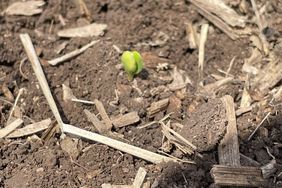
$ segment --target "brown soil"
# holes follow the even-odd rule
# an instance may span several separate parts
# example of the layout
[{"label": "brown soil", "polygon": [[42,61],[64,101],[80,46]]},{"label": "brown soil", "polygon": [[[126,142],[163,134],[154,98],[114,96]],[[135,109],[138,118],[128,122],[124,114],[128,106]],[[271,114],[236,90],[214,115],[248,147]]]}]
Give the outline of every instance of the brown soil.
[{"label": "brown soil", "polygon": [[[64,122],[92,131],[96,131],[83,112],[84,108],[97,113],[95,106],[63,101],[62,84],[68,82],[76,98],[94,101],[98,98],[104,105],[109,116],[113,117],[126,112],[137,111],[142,120],[137,124],[113,130],[123,135],[126,142],[157,153],[162,145],[162,133],[160,127],[155,125],[142,129],[137,129],[137,125],[142,125],[162,118],[169,112],[174,111],[171,117],[171,121],[185,125],[182,133],[190,140],[194,135],[186,135],[185,128],[193,130],[197,136],[194,142],[202,150],[203,159],[180,154],[185,159],[195,160],[196,165],[181,165],[172,163],[160,165],[155,165],[103,145],[85,140],[78,140],[78,155],[74,158],[62,149],[60,135],[56,133],[47,144],[36,138],[27,138],[8,140],[4,139],[0,140],[0,187],[6,188],[25,187],[100,187],[102,183],[120,184],[131,184],[139,167],[145,167],[148,172],[147,180],[151,182],[153,187],[205,187],[214,186],[209,172],[213,164],[218,164],[216,145],[224,133],[225,120],[223,116],[224,111],[221,103],[217,100],[196,95],[197,84],[189,85],[186,92],[161,90],[153,94],[152,90],[171,83],[171,72],[173,65],[184,71],[195,84],[198,79],[198,51],[189,49],[185,22],[199,22],[203,19],[188,2],[168,0],[156,1],[135,0],[135,1],[84,0],[90,12],[91,17],[87,19],[72,1],[50,0],[44,6],[43,13],[32,17],[0,15],[0,85],[6,84],[15,98],[20,88],[26,89],[18,104],[25,125],[48,118],[54,118],[47,102],[39,86],[29,61],[22,63],[21,67],[24,77],[20,71],[20,62],[26,55],[19,39],[19,33],[29,33],[41,59],[44,71]],[[261,125],[266,131],[260,130],[248,143],[245,138],[266,114],[259,108],[237,118],[240,137],[240,152],[263,165],[272,160],[265,148],[267,147],[277,160],[277,171],[267,179],[269,187],[282,187],[281,169],[282,157],[282,128],[281,109],[275,107],[269,121]],[[248,39],[232,40],[214,26],[208,37],[205,53],[206,65],[204,72],[205,83],[210,83],[215,81],[209,74],[218,73],[218,69],[227,70],[231,59],[236,55],[236,61],[230,73],[239,77],[244,59],[250,56]],[[105,23],[109,26],[104,36],[98,37],[101,41],[82,54],[58,66],[51,66],[44,64],[44,60],[59,57],[55,50],[66,40],[68,44],[61,54],[65,54],[90,42],[94,38],[83,38],[64,39],[56,37],[56,32],[64,27],[59,22],[59,14],[67,20],[65,28],[77,26],[90,22]],[[118,46],[121,50],[136,49],[143,54],[148,53],[155,57],[156,62],[151,61],[142,73],[136,77],[138,87],[142,92],[141,96],[126,78],[124,71],[119,68],[120,55],[112,45]],[[244,83],[236,82],[225,87],[216,93],[216,99],[228,94],[235,98],[236,108],[239,104]],[[170,97],[169,110],[160,111],[154,118],[148,118],[145,111],[151,103]],[[12,107],[10,103],[0,99],[0,128],[4,127]],[[277,18],[281,17],[281,2],[277,0],[270,1],[278,8],[273,13],[273,17]],[[157,71],[155,66],[159,63],[169,62],[168,70]],[[0,1],[0,13],[14,1]],[[119,102],[115,105],[110,105],[115,99],[115,89],[119,90]],[[169,38],[161,44],[156,44],[164,33]],[[281,25],[277,24],[272,26],[278,33],[282,31]],[[0,89],[0,98],[5,100],[5,93]],[[192,129],[195,124],[200,125],[201,129]],[[243,159],[242,164],[251,165]],[[209,130],[211,135],[202,135]]]},{"label": "brown soil", "polygon": [[211,100],[206,103],[201,104],[191,115],[188,119],[186,125],[182,128],[181,132],[182,136],[189,140],[193,140],[193,144],[198,147],[198,151],[208,151],[215,148],[224,135],[226,131],[226,123],[227,123],[224,106],[219,98],[215,100]]}]

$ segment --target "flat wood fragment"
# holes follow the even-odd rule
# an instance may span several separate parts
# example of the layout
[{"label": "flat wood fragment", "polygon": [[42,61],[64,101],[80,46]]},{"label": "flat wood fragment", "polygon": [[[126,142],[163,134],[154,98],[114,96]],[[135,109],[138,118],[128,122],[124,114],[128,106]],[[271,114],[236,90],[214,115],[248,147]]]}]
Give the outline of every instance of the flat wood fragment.
[{"label": "flat wood fragment", "polygon": [[219,89],[223,86],[228,84],[232,82],[233,82],[234,78],[230,77],[225,77],[227,78],[223,78],[220,80],[216,81],[216,82],[205,85],[203,88],[201,88],[199,92],[204,94],[210,96],[214,95],[217,91]]},{"label": "flat wood fragment", "polygon": [[143,183],[145,179],[147,173],[146,169],[145,169],[141,167],[139,168],[134,180],[133,185],[132,187],[135,188],[142,188]]},{"label": "flat wood fragment", "polygon": [[105,124],[105,126],[107,130],[111,130],[112,126],[112,122],[109,117],[104,107],[104,106],[101,101],[100,101],[96,99],[95,98],[94,102],[99,113],[102,119]]},{"label": "flat wood fragment", "polygon": [[210,12],[200,5],[195,1],[194,0],[190,0],[190,1],[196,8],[198,12],[217,27],[233,40],[235,40],[239,37],[233,29],[227,24],[219,18],[218,17],[214,15]]},{"label": "flat wood fragment", "polygon": [[140,118],[137,112],[135,110],[134,112],[130,112],[121,116],[117,117],[112,119],[112,124],[113,122],[114,127],[119,128],[126,126],[131,125],[140,121]]},{"label": "flat wood fragment", "polygon": [[225,2],[221,0],[189,0],[193,3],[196,4],[201,7],[204,8],[211,13],[215,14],[218,17],[224,21],[224,22],[233,27],[237,26],[240,27],[245,27],[247,19],[246,17],[241,16],[234,10],[225,4]]},{"label": "flat wood fragment", "polygon": [[84,112],[86,115],[89,121],[92,123],[99,133],[103,133],[109,131],[103,122],[100,121],[97,116],[89,111],[90,110],[85,109]]},{"label": "flat wood fragment", "polygon": [[258,74],[254,79],[252,84],[252,88],[253,87],[263,94],[266,93],[272,88],[276,85],[278,84],[278,82],[282,80],[282,64],[280,60],[271,60]]},{"label": "flat wood fragment", "polygon": [[258,167],[252,167],[248,166],[244,167],[234,167],[219,165],[214,165],[211,171],[211,174],[214,180],[216,185],[221,186],[230,186],[251,187],[256,187],[263,186],[264,182],[265,182],[262,176],[261,169]]},{"label": "flat wood fragment", "polygon": [[148,109],[147,107],[147,114],[149,118],[151,118],[159,112],[167,108],[167,107],[169,103],[169,98],[168,98],[155,102],[154,101]]},{"label": "flat wood fragment", "polygon": [[218,151],[219,163],[222,165],[229,165],[235,167],[241,166],[240,165],[240,157],[239,148],[238,135],[236,121],[235,111],[233,98],[231,96],[227,95],[222,98],[221,99],[225,107],[226,111],[226,115],[228,123],[227,127],[227,131],[224,137],[221,141],[218,147]]},{"label": "flat wood fragment", "polygon": [[91,37],[103,35],[105,30],[106,30],[107,26],[107,24],[103,24],[93,23],[85,26],[73,28],[66,29],[59,31],[58,31],[57,35],[61,37],[65,37],[69,38],[74,37]]},{"label": "flat wood fragment", "polygon": [[26,136],[37,133],[38,132],[42,131],[48,128],[51,123],[51,119],[49,117],[48,119],[42,120],[42,121],[27,125],[25,127],[18,129],[15,130],[6,137],[8,138],[16,138]]},{"label": "flat wood fragment", "polygon": [[23,121],[21,118],[19,118],[13,121],[13,122],[9,124],[5,127],[1,129],[0,130],[0,138],[4,138],[5,137],[12,132],[21,125],[22,125]]},{"label": "flat wood fragment", "polygon": [[32,16],[38,14],[39,14],[44,10],[41,8],[45,3],[45,1],[41,0],[33,0],[29,1],[21,2],[16,2],[10,5],[4,12],[5,14],[10,15],[17,15]]}]

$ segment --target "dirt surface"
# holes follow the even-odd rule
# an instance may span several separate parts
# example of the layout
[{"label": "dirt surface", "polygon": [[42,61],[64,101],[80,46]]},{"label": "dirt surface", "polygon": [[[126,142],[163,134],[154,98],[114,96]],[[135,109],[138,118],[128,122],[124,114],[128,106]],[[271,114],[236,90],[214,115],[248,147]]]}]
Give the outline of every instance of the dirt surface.
[{"label": "dirt surface", "polygon": [[187,122],[180,132],[182,136],[189,140],[193,140],[193,144],[198,147],[198,151],[208,151],[215,148],[220,141],[223,137],[226,131],[226,124],[227,122],[225,109],[220,99],[211,100],[206,103],[199,105],[195,111],[188,118]]},{"label": "dirt surface", "polygon": [[[205,51],[204,83],[208,84],[217,81],[211,74],[218,74],[225,77],[219,70],[227,70],[231,59],[236,56],[235,62],[229,74],[236,77],[236,81],[219,89],[213,99],[198,94],[198,50],[189,48],[186,30],[188,22],[201,24],[207,22],[188,1],[164,0],[160,1],[138,0],[133,1],[127,0],[116,1],[102,0],[84,0],[89,11],[90,17],[85,16],[73,1],[49,0],[43,7],[43,13],[33,16],[18,16],[0,15],[0,128],[5,127],[13,104],[20,88],[26,88],[17,105],[19,108],[14,116],[23,118],[25,125],[48,118],[55,119],[40,88],[29,61],[25,60],[26,56],[19,38],[19,33],[29,33],[38,53],[51,90],[58,106],[64,122],[91,131],[96,131],[82,110],[87,109],[91,112],[97,114],[95,106],[72,102],[63,100],[62,84],[68,83],[76,98],[92,101],[96,99],[101,100],[110,118],[136,110],[141,120],[136,124],[111,130],[123,136],[122,141],[155,152],[160,151],[163,143],[163,134],[159,125],[155,124],[142,129],[138,127],[162,118],[172,111],[169,121],[183,125],[182,134],[201,150],[202,159],[183,154],[174,147],[167,154],[187,160],[194,160],[196,164],[178,164],[174,163],[155,165],[104,145],[66,135],[70,142],[76,143],[74,149],[76,153],[70,155],[62,146],[61,134],[57,133],[45,144],[41,138],[42,134],[37,132],[36,136],[13,139],[0,139],[0,187],[7,188],[22,187],[100,187],[104,183],[127,185],[132,183],[139,167],[144,167],[148,172],[146,181],[150,181],[152,187],[214,187],[210,172],[212,165],[218,164],[216,145],[224,133],[226,122],[224,115],[225,111],[219,99],[227,93],[234,98],[236,109],[239,107],[244,85],[242,66],[244,62],[251,54],[249,38],[242,38],[234,41],[211,24]],[[276,171],[267,178],[268,187],[282,187],[282,181],[282,127],[281,110],[279,104],[273,107],[260,106],[236,118],[240,140],[240,152],[255,161],[261,166],[272,161],[271,153],[277,160]],[[120,53],[113,46],[119,47],[121,51],[134,49],[140,51],[144,58],[145,68],[135,79],[136,83],[128,81],[125,73],[120,66]],[[91,38],[59,38],[56,34],[59,30],[88,24],[93,22],[108,24],[107,30],[103,36]],[[49,66],[46,61],[81,47],[94,39],[99,39],[100,41],[80,55],[57,66]],[[171,75],[175,66],[186,73],[192,82],[184,89],[173,91],[167,88],[173,79]],[[275,21],[270,23],[275,35],[268,34],[276,39],[282,32],[281,22],[282,6],[279,0],[268,1],[273,9],[269,11]],[[147,117],[146,110],[152,103],[166,98],[170,100],[167,108],[159,112],[152,118]],[[271,114],[251,140],[247,142],[247,137],[261,121],[268,111],[264,109],[271,109]],[[15,0],[0,1],[0,13]],[[4,84],[14,97],[11,101],[3,88]],[[57,50],[63,42],[67,42],[66,47],[57,55]],[[241,163],[253,166],[247,159],[241,157]],[[61,25],[60,16],[66,20],[66,26]],[[118,94],[118,102],[116,102],[116,90]],[[276,49],[280,49],[279,44],[277,41]],[[234,6],[237,12],[240,7]],[[188,135],[192,132],[196,135]]]}]

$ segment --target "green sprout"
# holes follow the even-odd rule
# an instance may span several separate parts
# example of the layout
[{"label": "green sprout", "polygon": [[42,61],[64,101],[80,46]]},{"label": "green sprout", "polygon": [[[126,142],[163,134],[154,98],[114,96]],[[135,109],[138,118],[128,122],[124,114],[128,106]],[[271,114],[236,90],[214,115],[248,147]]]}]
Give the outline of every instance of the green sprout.
[{"label": "green sprout", "polygon": [[124,51],[121,57],[121,62],[123,65],[124,69],[127,73],[128,77],[128,80],[131,81],[133,80],[134,76],[135,75],[141,72],[143,68],[143,60],[140,54],[136,51]]}]

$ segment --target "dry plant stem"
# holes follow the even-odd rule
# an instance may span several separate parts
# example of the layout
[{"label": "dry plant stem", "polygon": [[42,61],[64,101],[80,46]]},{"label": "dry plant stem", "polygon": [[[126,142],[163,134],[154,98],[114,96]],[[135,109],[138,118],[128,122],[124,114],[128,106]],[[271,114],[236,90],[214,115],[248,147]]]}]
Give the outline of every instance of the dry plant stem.
[{"label": "dry plant stem", "polygon": [[31,40],[28,34],[20,34],[20,38],[28,57],[36,76],[38,80],[42,90],[55,117],[59,125],[62,132],[63,132],[63,122],[53,97],[50,90],[45,76],[40,63],[33,45]]},{"label": "dry plant stem", "polygon": [[108,184],[102,184],[102,188],[133,188],[132,185],[113,185],[106,183]]},{"label": "dry plant stem", "polygon": [[22,88],[20,89],[15,101],[13,106],[10,112],[7,122],[9,122],[10,119],[14,111],[16,106],[17,106],[18,101],[24,90],[24,88]]},{"label": "dry plant stem", "polygon": [[189,47],[192,49],[194,49],[198,48],[199,44],[199,39],[198,34],[196,30],[191,22],[189,22],[186,28],[187,38],[189,43]]},{"label": "dry plant stem", "polygon": [[145,179],[147,173],[146,169],[145,169],[141,167],[139,168],[134,180],[133,185],[132,187],[135,188],[142,188],[142,185]]},{"label": "dry plant stem", "polygon": [[197,150],[197,147],[183,137],[172,129],[168,127],[168,126],[163,123],[161,123],[163,129],[165,129],[173,135],[182,142],[186,144],[186,145],[191,147],[193,150]]},{"label": "dry plant stem", "polygon": [[215,82],[204,86],[203,88],[203,92],[208,93],[206,94],[211,95],[215,93],[218,89],[224,85],[225,85],[232,82],[235,79],[231,77],[227,77],[225,78],[224,78]]},{"label": "dry plant stem", "polygon": [[65,61],[69,60],[78,55],[79,55],[85,51],[89,48],[93,46],[98,42],[99,42],[99,40],[95,40],[87,44],[81,48],[73,51],[62,56],[58,58],[52,59],[54,60],[49,60],[48,63],[54,66],[55,65],[56,65]]},{"label": "dry plant stem", "polygon": [[262,31],[263,27],[262,20],[259,12],[257,8],[257,6],[255,2],[255,0],[251,0],[252,7],[255,13],[257,21],[257,25],[258,25],[260,31]]},{"label": "dry plant stem", "polygon": [[104,144],[121,151],[132,155],[142,159],[146,160],[155,164],[158,164],[162,162],[176,161],[177,160],[157,154],[138,147],[127,144],[101,135],[72,126],[73,125],[64,124],[63,126],[63,130],[67,133],[77,136],[81,137],[94,141]]},{"label": "dry plant stem", "polygon": [[238,134],[237,129],[235,112],[233,99],[231,96],[227,95],[222,98],[221,99],[225,107],[227,120],[228,120],[227,131],[224,137],[220,143],[218,147],[219,163],[222,165],[229,165],[235,167],[240,166],[240,156],[239,149]]},{"label": "dry plant stem", "polygon": [[200,41],[199,44],[199,54],[198,69],[200,81],[202,81],[203,76],[204,64],[205,49],[205,45],[207,38],[209,25],[207,24],[203,24],[201,27]]},{"label": "dry plant stem", "polygon": [[231,70],[236,58],[236,57],[235,55],[232,59],[226,72],[226,77],[228,77],[230,73]]},{"label": "dry plant stem", "polygon": [[5,128],[1,129],[0,130],[0,138],[4,138],[5,137],[12,132],[23,123],[23,120],[19,118],[17,119],[11,123],[6,126]]},{"label": "dry plant stem", "polygon": [[28,55],[30,61],[37,77],[42,90],[53,113],[60,127],[61,131],[67,133],[84,138],[104,144],[114,148],[132,155],[143,159],[156,164],[163,162],[175,161],[174,159],[157,154],[125,143],[95,133],[78,128],[72,125],[64,124],[61,118],[57,107],[52,95],[46,79],[41,66],[30,38],[28,34],[20,34],[20,38]]},{"label": "dry plant stem", "polygon": [[230,26],[229,26],[223,21],[219,18],[214,15],[199,5],[194,0],[190,0],[190,1],[196,8],[198,12],[202,15],[208,20],[221,30],[228,36],[233,40],[235,40],[239,37],[238,36]]},{"label": "dry plant stem", "polygon": [[250,141],[253,136],[256,132],[261,126],[266,119],[267,119],[271,112],[268,112],[268,113],[259,124],[248,138],[247,140]]},{"label": "dry plant stem", "polygon": [[251,0],[251,3],[257,19],[257,23],[259,30],[259,36],[263,45],[263,49],[265,54],[268,55],[269,53],[269,44],[265,36],[262,32],[264,28],[264,25],[259,12],[257,8],[257,6],[255,2],[255,0]]},{"label": "dry plant stem", "polygon": [[82,12],[86,15],[88,19],[91,19],[91,15],[84,1],[85,0],[78,0],[78,2],[80,6],[81,12]]},{"label": "dry plant stem", "polygon": [[25,62],[27,59],[26,57],[24,58],[20,61],[19,70],[21,74],[24,79],[28,80],[28,76],[26,76],[22,70],[22,67]]},{"label": "dry plant stem", "polygon": [[76,102],[87,104],[92,104],[90,105],[96,104],[94,102],[80,99],[73,98],[72,100],[71,98],[71,101]]},{"label": "dry plant stem", "polygon": [[245,160],[246,161],[252,166],[255,166],[258,167],[262,165],[258,162],[249,157],[244,155],[240,153],[240,156],[241,160]]},{"label": "dry plant stem", "polygon": [[254,106],[249,106],[247,107],[243,107],[236,110],[236,117],[237,117],[243,114],[251,111],[253,107]]},{"label": "dry plant stem", "polygon": [[39,122],[27,125],[24,127],[23,128],[14,130],[14,131],[7,136],[7,138],[16,138],[25,136],[33,134],[44,130],[48,128],[51,123],[51,119],[50,118]]}]

